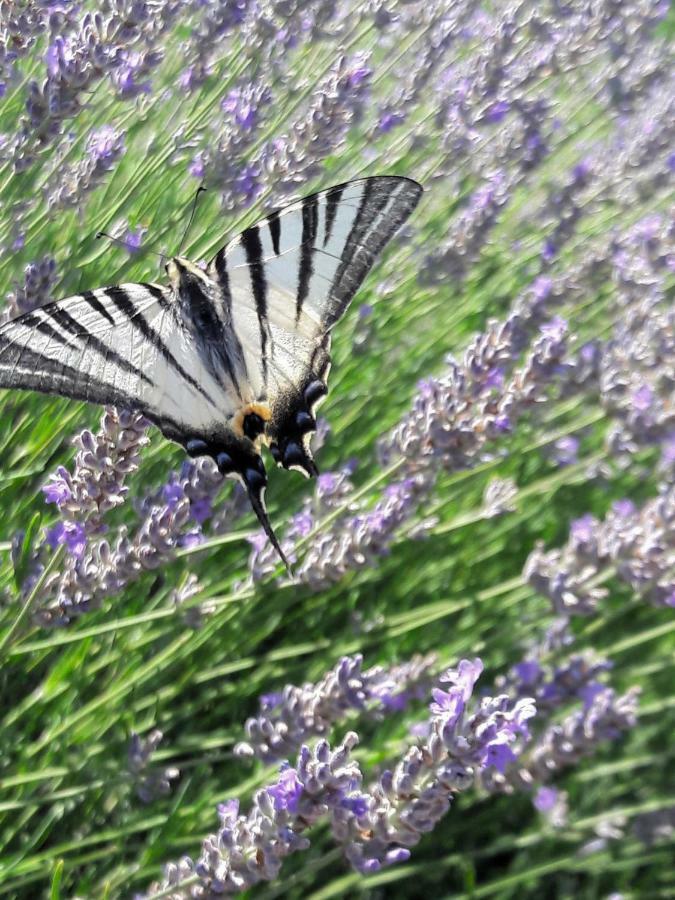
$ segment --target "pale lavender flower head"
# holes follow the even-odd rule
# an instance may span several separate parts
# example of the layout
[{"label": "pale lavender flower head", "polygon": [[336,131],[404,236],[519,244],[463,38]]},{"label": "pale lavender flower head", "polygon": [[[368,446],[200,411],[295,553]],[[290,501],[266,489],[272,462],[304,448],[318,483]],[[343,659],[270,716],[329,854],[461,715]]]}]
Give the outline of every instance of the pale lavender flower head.
[{"label": "pale lavender flower head", "polygon": [[82,557],[86,548],[87,541],[85,529],[83,523],[67,521],[63,523],[63,529],[60,534],[60,543],[64,544],[70,553],[76,557]]},{"label": "pale lavender flower head", "polygon": [[291,812],[297,811],[298,805],[304,788],[298,778],[297,771],[288,764],[282,767],[279,779],[276,784],[266,789],[273,801],[275,810],[287,810]]},{"label": "pale lavender flower head", "polygon": [[558,799],[558,791],[554,788],[546,786],[542,786],[536,793],[533,798],[533,804],[538,811],[543,813],[548,812],[554,807]]},{"label": "pale lavender flower head", "polygon": [[447,669],[439,678],[439,681],[444,684],[451,684],[465,702],[467,701],[473,692],[473,688],[483,670],[483,663],[478,657],[473,660],[462,659],[456,669],[452,668]]},{"label": "pale lavender flower head", "polygon": [[204,155],[201,153],[197,153],[190,162],[188,166],[188,173],[195,179],[200,180],[204,178],[206,167],[206,161]]},{"label": "pale lavender flower head", "polygon": [[139,225],[136,229],[129,227],[122,236],[122,240],[127,251],[132,255],[138,253],[141,248],[143,239],[146,233],[147,229]]},{"label": "pale lavender flower head", "polygon": [[579,439],[571,435],[568,435],[557,440],[553,446],[553,459],[561,466],[570,466],[578,461]]},{"label": "pale lavender flower head", "polygon": [[631,396],[633,408],[641,412],[645,412],[650,409],[654,401],[654,393],[650,387],[646,384],[643,384],[635,389]]},{"label": "pale lavender flower head", "polygon": [[55,504],[60,508],[72,498],[72,484],[69,472],[63,466],[59,466],[56,470],[50,477],[49,481],[42,488],[46,502]]},{"label": "pale lavender flower head", "polygon": [[123,135],[111,126],[105,125],[90,133],[87,143],[87,152],[94,160],[104,162],[111,162],[123,151]]}]

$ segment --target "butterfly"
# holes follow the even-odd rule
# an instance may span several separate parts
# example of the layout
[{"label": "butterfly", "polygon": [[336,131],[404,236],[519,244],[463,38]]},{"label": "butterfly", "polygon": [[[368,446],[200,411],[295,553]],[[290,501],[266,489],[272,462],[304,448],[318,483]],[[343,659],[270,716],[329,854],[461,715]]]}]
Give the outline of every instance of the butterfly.
[{"label": "butterfly", "polygon": [[192,456],[212,456],[222,474],[241,479],[260,524],[283,562],[291,571],[268,518],[264,496],[268,478],[260,451],[265,443],[277,465],[311,476],[318,474],[309,443],[316,426],[315,410],[326,394],[332,332],[381,251],[417,205],[423,188],[408,178],[377,175],[337,185],[272,212],[222,247],[204,269],[178,255],[165,264],[169,284],[126,283],[83,292],[19,316],[0,327],[0,387],[25,389],[138,411]]}]

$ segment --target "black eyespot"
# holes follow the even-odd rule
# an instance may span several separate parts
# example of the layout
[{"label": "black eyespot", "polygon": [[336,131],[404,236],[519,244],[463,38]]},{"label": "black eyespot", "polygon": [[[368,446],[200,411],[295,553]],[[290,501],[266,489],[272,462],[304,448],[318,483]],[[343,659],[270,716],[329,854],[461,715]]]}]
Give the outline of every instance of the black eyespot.
[{"label": "black eyespot", "polygon": [[266,486],[267,480],[265,475],[254,469],[249,468],[245,470],[244,479],[248,487],[255,492],[257,492]]},{"label": "black eyespot", "polygon": [[256,439],[259,435],[263,433],[265,427],[265,423],[261,416],[254,412],[250,412],[245,415],[243,422],[243,430],[245,435],[252,441]]},{"label": "black eyespot", "polygon": [[192,439],[187,442],[186,447],[187,452],[192,456],[196,456],[205,455],[208,451],[208,447],[205,441],[198,439]]},{"label": "black eyespot", "polygon": [[315,429],[316,424],[314,417],[305,411],[299,411],[296,416],[296,422],[298,429],[302,434]]},{"label": "black eyespot", "polygon": [[305,454],[301,447],[296,442],[289,442],[286,447],[283,454],[283,462],[285,466],[299,465],[303,465],[305,461]]},{"label": "black eyespot", "polygon": [[233,470],[233,461],[230,455],[226,452],[222,452],[217,455],[216,460],[218,467],[219,471],[223,474],[227,474]]},{"label": "black eyespot", "polygon": [[282,457],[281,452],[277,444],[272,443],[269,448],[272,456],[276,463],[281,462]]},{"label": "black eyespot", "polygon": [[304,398],[308,405],[311,406],[319,399],[327,393],[327,389],[324,383],[318,380],[310,382],[304,390]]}]

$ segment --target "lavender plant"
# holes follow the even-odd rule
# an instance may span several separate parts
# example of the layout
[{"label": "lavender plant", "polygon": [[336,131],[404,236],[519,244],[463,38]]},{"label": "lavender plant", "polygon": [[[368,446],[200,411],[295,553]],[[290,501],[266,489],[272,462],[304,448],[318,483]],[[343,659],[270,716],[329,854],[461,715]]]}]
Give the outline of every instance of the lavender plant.
[{"label": "lavender plant", "polygon": [[[196,184],[208,187],[181,253],[203,261],[236,232],[287,200],[367,173],[413,176],[426,187],[423,201],[334,336],[331,388],[315,453],[322,474],[312,486],[279,477],[270,513],[296,577],[288,580],[249,517],[240,492],[205,459],[185,461],[133,410],[92,411],[18,393],[0,397],[0,658],[0,883],[8,896],[217,896],[244,891],[293,897],[383,890],[393,898],[474,891],[494,896],[657,894],[670,867],[666,838],[674,801],[666,775],[672,751],[674,375],[672,177],[672,11],[662,2],[391,3],[110,0],[0,2],[0,230],[4,320],[95,285],[161,279],[152,252],[176,253]],[[100,228],[120,237],[119,245],[94,241]],[[218,827],[203,840],[218,801]]]}]

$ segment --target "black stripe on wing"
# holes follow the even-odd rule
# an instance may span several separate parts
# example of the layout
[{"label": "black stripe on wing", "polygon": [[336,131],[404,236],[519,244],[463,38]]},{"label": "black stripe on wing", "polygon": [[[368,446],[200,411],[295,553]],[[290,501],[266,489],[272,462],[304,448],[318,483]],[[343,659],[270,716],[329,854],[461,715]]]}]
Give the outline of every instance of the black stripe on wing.
[{"label": "black stripe on wing", "polygon": [[302,231],[300,251],[300,260],[298,276],[298,286],[296,300],[296,326],[299,322],[303,305],[308,296],[310,283],[314,270],[313,262],[315,251],[315,242],[317,234],[318,220],[318,194],[303,199],[302,208]]},{"label": "black stripe on wing", "polygon": [[130,410],[135,408],[135,399],[90,376],[83,378],[80,371],[65,363],[44,356],[8,338],[0,332],[0,384],[4,387],[16,387],[29,389],[48,394],[61,394],[73,399],[104,404],[111,403],[121,405]]},{"label": "black stripe on wing", "polygon": [[267,287],[263,257],[263,250],[258,225],[254,225],[242,232],[240,240],[245,252],[250,276],[252,290],[260,329],[261,353],[263,380],[267,385],[268,373],[268,366],[267,343],[269,327],[267,319]]},{"label": "black stripe on wing", "polygon": [[238,394],[241,399],[241,388],[235,373],[233,360],[235,360],[245,378],[248,377],[244,352],[238,337],[232,326],[232,300],[225,247],[218,252],[214,261],[217,278],[221,293],[223,318],[225,323],[226,332],[224,336],[225,346],[228,359],[228,366],[232,368],[231,378]]},{"label": "black stripe on wing", "polygon": [[79,296],[101,316],[107,320],[111,325],[115,326],[115,321],[113,317],[110,313],[100,301],[94,291],[89,290],[84,292]]},{"label": "black stripe on wing", "polygon": [[112,361],[120,369],[135,376],[152,387],[155,383],[141,370],[129,360],[117,353],[114,349],[104,342],[66,311],[63,307],[56,303],[52,303],[40,308],[39,313],[49,317],[61,327],[63,331],[81,340],[85,338],[82,348],[83,352],[91,347],[104,359],[104,366],[108,361]]},{"label": "black stripe on wing", "polygon": [[329,189],[326,193],[326,204],[325,227],[323,243],[324,249],[330,240],[335,219],[340,200],[345,188],[345,184]]},{"label": "black stripe on wing", "polygon": [[[104,289],[104,293],[119,310],[126,316],[128,320],[141,334],[146,341],[157,350],[166,362],[192,387],[197,391],[208,401],[213,404],[214,400],[198,381],[181,365],[164,341],[162,337],[149,323],[146,319],[142,309],[135,304],[127,290],[119,285]],[[164,300],[164,294],[158,287],[156,290]]]}]

